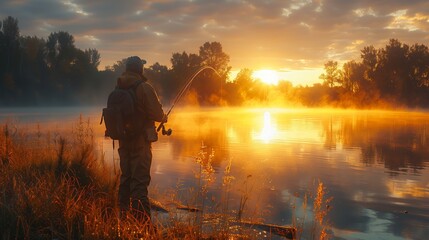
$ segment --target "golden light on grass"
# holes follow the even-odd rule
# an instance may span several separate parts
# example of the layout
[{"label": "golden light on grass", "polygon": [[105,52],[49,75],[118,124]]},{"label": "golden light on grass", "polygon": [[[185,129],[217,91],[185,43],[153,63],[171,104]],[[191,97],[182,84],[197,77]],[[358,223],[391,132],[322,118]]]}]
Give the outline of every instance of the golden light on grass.
[{"label": "golden light on grass", "polygon": [[262,70],[258,70],[253,72],[252,77],[266,84],[271,85],[277,85],[280,79],[278,72],[274,70],[270,70],[264,69]]}]

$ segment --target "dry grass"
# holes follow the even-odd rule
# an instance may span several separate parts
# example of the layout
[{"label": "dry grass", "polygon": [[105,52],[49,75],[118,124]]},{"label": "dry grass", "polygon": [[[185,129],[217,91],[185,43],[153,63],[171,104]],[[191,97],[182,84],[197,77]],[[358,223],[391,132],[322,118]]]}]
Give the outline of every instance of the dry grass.
[{"label": "dry grass", "polygon": [[313,213],[314,217],[312,235],[314,239],[329,239],[330,237],[328,231],[329,226],[327,222],[326,217],[330,209],[330,203],[333,198],[327,198],[326,188],[323,183],[319,181],[317,188],[317,192],[314,200],[313,207]]},{"label": "dry grass", "polygon": [[[94,135],[89,122],[81,117],[70,133],[63,137],[61,134],[41,131],[39,126],[33,131],[27,129],[19,130],[11,122],[1,125],[0,142],[0,238],[5,239],[258,239],[252,227],[256,226],[268,229],[267,231],[283,231],[278,226],[250,223],[242,219],[248,200],[252,194],[252,186],[248,184],[250,176],[242,183],[240,202],[237,210],[233,210],[230,197],[235,178],[230,175],[232,160],[226,166],[222,181],[221,199],[215,210],[209,208],[207,193],[215,177],[211,163],[215,152],[204,147],[195,159],[201,168],[195,174],[197,185],[195,189],[189,189],[189,198],[183,207],[191,213],[184,217],[173,211],[169,212],[167,217],[158,217],[156,211],[151,222],[139,222],[131,216],[119,218],[117,203],[118,171],[114,169],[115,176],[111,177],[104,174],[108,168],[104,164],[103,155],[96,150]],[[314,203],[315,221],[313,238],[326,239],[326,216],[327,210],[322,207],[327,202],[325,198],[326,193],[322,183],[320,183]],[[171,198],[177,202],[177,193],[171,192]],[[303,227],[303,223],[295,225],[299,232]],[[294,230],[291,234],[297,237]]]}]

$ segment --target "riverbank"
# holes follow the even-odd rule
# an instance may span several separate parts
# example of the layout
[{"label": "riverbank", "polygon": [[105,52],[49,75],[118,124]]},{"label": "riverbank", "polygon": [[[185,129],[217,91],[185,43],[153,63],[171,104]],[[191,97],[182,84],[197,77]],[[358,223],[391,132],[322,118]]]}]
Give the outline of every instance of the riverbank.
[{"label": "riverbank", "polygon": [[[183,204],[173,197],[154,193],[163,201],[152,201],[153,215],[151,224],[137,222],[132,218],[119,220],[116,198],[119,175],[119,170],[105,163],[103,154],[98,151],[95,145],[94,131],[89,124],[81,118],[67,136],[45,131],[14,128],[6,123],[1,124],[0,145],[0,156],[1,160],[0,171],[0,216],[1,234],[2,238],[32,239],[37,238],[80,239],[130,239],[139,236],[147,239],[227,239],[233,237],[239,237],[249,239],[275,239],[280,236],[296,239],[302,232],[302,227],[298,222],[288,227],[264,223],[262,219],[244,217],[243,213],[246,209],[246,201],[253,192],[247,192],[241,195],[239,209],[228,208],[228,202],[233,201],[227,197],[234,177],[226,173],[222,191],[225,195],[217,211],[212,211],[204,201],[210,201],[205,189],[210,187],[211,160],[206,148],[202,147],[200,152],[195,154],[195,159],[201,166],[201,170],[196,176],[201,184],[189,198],[188,204]],[[327,234],[324,229],[322,220],[320,227],[313,229],[314,234]],[[319,201],[326,201],[324,194],[317,196]],[[114,172],[113,176],[108,174],[105,172]]]}]

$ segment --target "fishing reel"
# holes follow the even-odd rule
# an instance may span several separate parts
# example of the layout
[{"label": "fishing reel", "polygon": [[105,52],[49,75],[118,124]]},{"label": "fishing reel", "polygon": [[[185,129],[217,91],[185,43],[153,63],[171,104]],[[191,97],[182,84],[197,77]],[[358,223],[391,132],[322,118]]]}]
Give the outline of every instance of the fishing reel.
[{"label": "fishing reel", "polygon": [[162,135],[170,136],[172,133],[172,129],[170,128],[166,130],[164,125],[162,125],[162,133],[161,131]]}]

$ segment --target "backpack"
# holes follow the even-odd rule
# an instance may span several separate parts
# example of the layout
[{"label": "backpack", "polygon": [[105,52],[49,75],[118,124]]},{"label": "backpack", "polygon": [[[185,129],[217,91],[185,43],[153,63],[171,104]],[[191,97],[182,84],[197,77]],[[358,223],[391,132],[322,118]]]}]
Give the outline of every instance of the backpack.
[{"label": "backpack", "polygon": [[105,137],[109,137],[114,140],[118,140],[129,139],[139,135],[142,131],[143,120],[142,115],[137,109],[136,98],[136,88],[144,81],[140,80],[135,82],[132,86],[127,89],[122,89],[117,87],[109,94],[107,102],[107,107],[103,109],[100,124],[104,121],[106,130],[105,131]]}]

